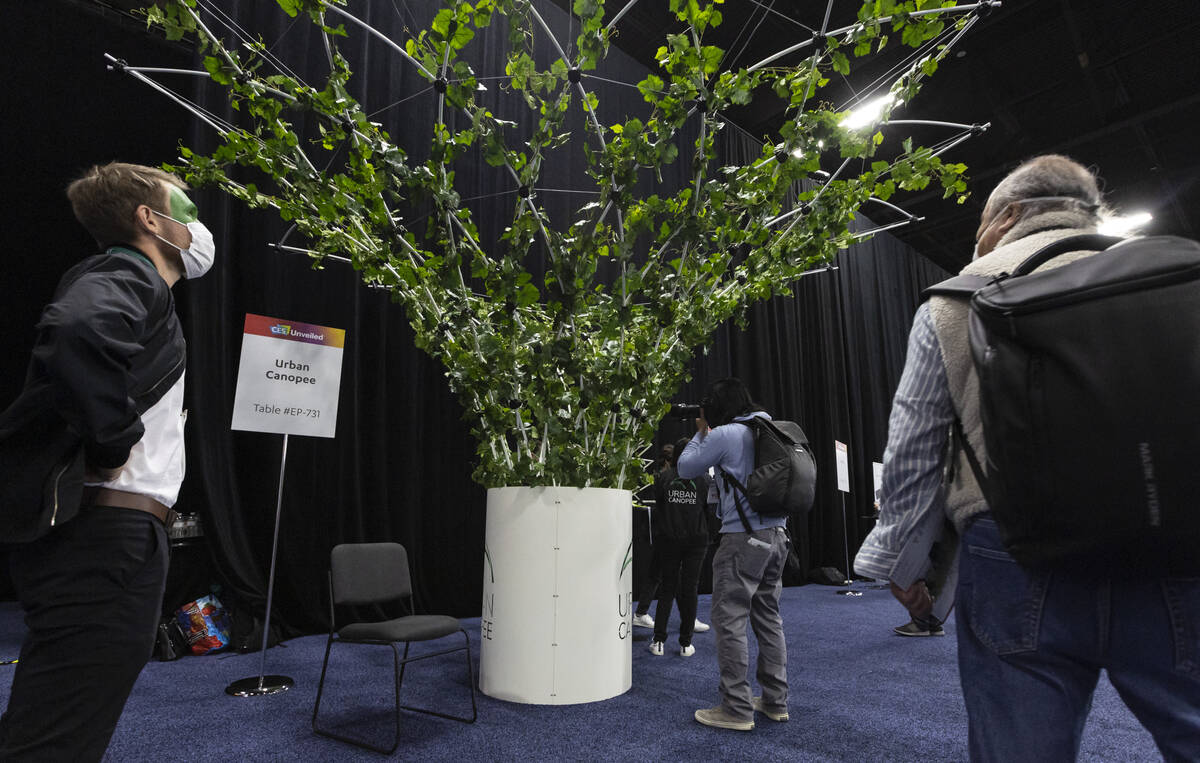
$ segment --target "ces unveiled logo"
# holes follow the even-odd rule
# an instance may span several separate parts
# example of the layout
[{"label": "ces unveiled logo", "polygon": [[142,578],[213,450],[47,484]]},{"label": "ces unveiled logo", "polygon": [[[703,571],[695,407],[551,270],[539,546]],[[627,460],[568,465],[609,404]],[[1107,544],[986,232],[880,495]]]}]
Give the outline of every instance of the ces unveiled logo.
[{"label": "ces unveiled logo", "polygon": [[306,339],[316,341],[324,341],[325,337],[323,334],[302,331],[295,329],[290,325],[286,324],[276,324],[270,327],[271,333],[282,336],[299,339]]}]

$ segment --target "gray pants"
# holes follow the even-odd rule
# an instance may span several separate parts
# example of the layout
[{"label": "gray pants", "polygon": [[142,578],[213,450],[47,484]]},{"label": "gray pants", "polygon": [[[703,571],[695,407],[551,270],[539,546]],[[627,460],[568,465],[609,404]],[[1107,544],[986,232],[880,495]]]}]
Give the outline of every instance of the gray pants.
[{"label": "gray pants", "polygon": [[753,720],[752,692],[748,679],[748,663],[747,618],[755,634],[759,646],[756,676],[761,687],[764,707],[770,710],[785,710],[787,705],[786,647],[779,607],[782,571],[788,554],[788,541],[783,528],[769,528],[749,534],[744,532],[724,533],[713,561],[713,590],[711,616],[716,638],[722,705],[727,713],[740,719]]}]

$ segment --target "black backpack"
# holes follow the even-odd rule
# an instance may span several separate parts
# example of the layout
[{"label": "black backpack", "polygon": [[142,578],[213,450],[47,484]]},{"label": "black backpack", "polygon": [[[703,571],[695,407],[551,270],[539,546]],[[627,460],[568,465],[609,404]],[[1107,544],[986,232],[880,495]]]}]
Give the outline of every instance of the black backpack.
[{"label": "black backpack", "polygon": [[679,477],[674,469],[669,468],[660,475],[656,491],[657,502],[654,515],[654,531],[656,535],[681,543],[692,542],[707,544],[709,537],[706,500],[707,490],[703,480],[685,480]]},{"label": "black backpack", "polygon": [[[745,496],[751,507],[759,516],[773,518],[807,514],[813,503],[815,495],[816,473],[815,462],[808,448],[808,440],[800,426],[791,421],[769,420],[755,416],[746,420],[734,422],[747,426],[753,434],[755,451],[755,465],[744,485],[722,469],[723,478]],[[735,504],[744,527],[750,533],[750,528],[736,491]]]},{"label": "black backpack", "polygon": [[[1009,273],[993,278],[963,275],[928,288],[925,294],[970,298],[969,341],[977,373],[987,462],[985,470],[956,422],[957,435],[1011,554],[1021,563],[1033,567],[1083,561],[1186,573],[1200,571],[1200,468],[1200,243],[1163,235],[1127,240],[1095,235],[1069,237],[1042,248]],[[1032,273],[1039,265],[1063,253],[1086,250],[1105,250],[1055,269]]]}]

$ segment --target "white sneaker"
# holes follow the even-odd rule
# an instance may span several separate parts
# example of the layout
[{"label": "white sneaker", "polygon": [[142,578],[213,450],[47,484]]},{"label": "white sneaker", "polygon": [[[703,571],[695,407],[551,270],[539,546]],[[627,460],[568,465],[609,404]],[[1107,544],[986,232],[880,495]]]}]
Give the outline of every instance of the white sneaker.
[{"label": "white sneaker", "polygon": [[711,629],[708,624],[704,623],[697,618],[694,624],[694,632],[699,633],[705,632]]},{"label": "white sneaker", "polygon": [[633,625],[648,628],[654,628],[655,622],[649,614],[635,615],[632,620]]},{"label": "white sneaker", "polygon": [[694,655],[696,651],[694,645],[688,644],[690,645],[680,647],[680,655],[683,657],[690,657]]},{"label": "white sneaker", "polygon": [[653,641],[649,646],[650,653],[656,656],[664,656],[664,643],[660,641]]}]

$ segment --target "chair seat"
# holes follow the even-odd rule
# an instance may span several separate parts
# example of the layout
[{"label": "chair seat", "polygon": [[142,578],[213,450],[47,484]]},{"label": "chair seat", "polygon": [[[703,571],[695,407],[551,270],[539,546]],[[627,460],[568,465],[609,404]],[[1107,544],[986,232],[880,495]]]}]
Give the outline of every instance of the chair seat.
[{"label": "chair seat", "polygon": [[394,642],[423,641],[440,638],[458,632],[461,628],[459,621],[453,617],[441,615],[412,615],[385,621],[356,623],[347,625],[337,631],[340,639],[348,641],[371,641]]}]

